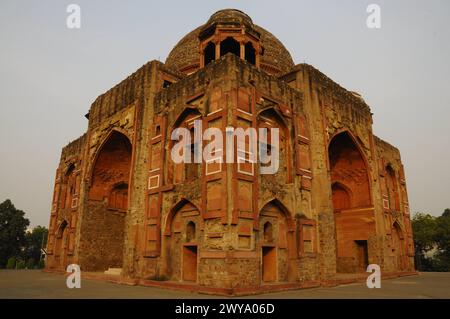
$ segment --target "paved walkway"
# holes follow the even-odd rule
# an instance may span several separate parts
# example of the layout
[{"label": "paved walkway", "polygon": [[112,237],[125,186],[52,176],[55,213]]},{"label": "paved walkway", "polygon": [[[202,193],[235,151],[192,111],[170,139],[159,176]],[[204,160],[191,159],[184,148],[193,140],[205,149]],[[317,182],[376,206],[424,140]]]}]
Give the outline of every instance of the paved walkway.
[{"label": "paved walkway", "polygon": [[[164,289],[149,287],[121,285],[102,281],[83,279],[80,289],[67,289],[64,275],[48,273],[36,270],[0,270],[0,298],[178,298],[219,298],[214,296]],[[358,283],[329,288],[316,288],[249,296],[248,298],[370,298],[450,298],[450,273],[422,273],[421,275],[404,277],[382,281],[381,289],[368,289],[364,283]]]}]

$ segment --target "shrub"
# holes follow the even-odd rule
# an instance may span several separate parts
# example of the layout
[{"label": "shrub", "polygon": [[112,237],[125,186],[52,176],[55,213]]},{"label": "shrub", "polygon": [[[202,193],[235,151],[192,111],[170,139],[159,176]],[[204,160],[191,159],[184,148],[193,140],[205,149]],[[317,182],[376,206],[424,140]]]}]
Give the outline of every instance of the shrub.
[{"label": "shrub", "polygon": [[26,264],[26,268],[29,269],[34,269],[35,267],[35,262],[33,258],[31,258],[27,260]]},{"label": "shrub", "polygon": [[7,263],[6,268],[9,269],[15,269],[16,262],[16,258],[14,257],[10,257],[7,261]]},{"label": "shrub", "polygon": [[25,269],[26,263],[25,265],[25,261],[21,260],[19,260],[18,259],[16,268],[19,269]]}]

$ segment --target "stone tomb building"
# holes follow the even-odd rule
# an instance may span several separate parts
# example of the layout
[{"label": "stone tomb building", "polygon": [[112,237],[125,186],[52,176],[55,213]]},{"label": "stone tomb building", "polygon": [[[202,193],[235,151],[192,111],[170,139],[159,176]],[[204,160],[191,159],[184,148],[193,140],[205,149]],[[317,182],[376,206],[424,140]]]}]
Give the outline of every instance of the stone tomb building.
[{"label": "stone tomb building", "polygon": [[[414,253],[405,176],[398,149],[373,134],[371,109],[359,94],[346,90],[311,65],[294,63],[289,52],[275,36],[256,24],[244,12],[231,9],[215,12],[208,21],[182,38],[169,54],[165,62],[151,61],[96,99],[89,110],[87,132],[63,148],[56,174],[47,248],[47,270],[63,270],[70,263],[78,263],[83,271],[103,272],[116,267],[123,277],[138,280],[158,280],[161,284],[178,282],[218,289],[258,289],[269,283],[327,282],[340,273],[364,273],[368,264],[378,264],[384,272],[414,271],[413,258]],[[214,127],[225,131],[226,127],[280,128],[280,165],[277,174],[263,175],[259,173],[259,163],[251,163],[244,155],[235,163],[173,163],[171,156],[171,132],[178,127],[192,129],[194,120],[201,120],[203,129]]]}]

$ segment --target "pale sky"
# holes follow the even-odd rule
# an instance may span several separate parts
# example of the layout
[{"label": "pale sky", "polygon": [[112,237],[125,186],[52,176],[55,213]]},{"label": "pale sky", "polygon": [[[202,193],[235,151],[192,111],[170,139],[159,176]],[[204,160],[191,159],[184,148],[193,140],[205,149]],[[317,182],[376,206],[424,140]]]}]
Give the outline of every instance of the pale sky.
[{"label": "pale sky", "polygon": [[[119,82],[148,61],[155,59],[163,61],[177,41],[188,32],[207,21],[210,15],[219,9],[234,8],[242,10],[252,17],[253,22],[267,29],[280,39],[291,53],[295,63],[305,62],[313,65],[345,88],[361,93],[374,112],[374,133],[400,149],[406,172],[411,210],[440,215],[450,204],[450,1],[370,0],[260,1],[170,1],[42,0],[38,1],[0,0],[0,148],[1,152],[0,179],[0,201],[10,198],[16,206],[25,211],[32,225],[48,225],[54,177],[62,147],[82,134],[87,129],[87,121],[84,117],[95,98]],[[66,28],[66,8],[71,2],[81,6],[81,30]],[[381,29],[368,29],[366,25],[366,8],[371,2],[381,6]]]}]

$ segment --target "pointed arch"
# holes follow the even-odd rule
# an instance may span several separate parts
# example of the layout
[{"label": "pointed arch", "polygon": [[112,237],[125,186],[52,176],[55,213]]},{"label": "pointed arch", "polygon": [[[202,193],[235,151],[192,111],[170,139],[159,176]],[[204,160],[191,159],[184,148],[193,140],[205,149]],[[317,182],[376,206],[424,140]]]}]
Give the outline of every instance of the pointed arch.
[{"label": "pointed arch", "polygon": [[198,235],[198,231],[203,229],[202,225],[203,221],[200,210],[197,205],[185,198],[181,198],[167,214],[165,221],[163,244],[164,250],[163,252],[167,257],[165,261],[166,273],[170,280],[179,281],[197,281],[198,255],[202,247],[202,236]]},{"label": "pointed arch", "polygon": [[256,51],[251,42],[250,41],[245,44],[245,60],[251,64],[254,65],[256,65]]},{"label": "pointed arch", "polygon": [[[331,136],[330,137],[328,143],[328,155],[330,152],[330,145],[331,147],[333,141],[339,136],[343,135],[348,137],[352,142],[358,151],[364,163],[367,168],[369,167],[369,162],[365,154],[360,138],[355,136],[349,129],[342,129],[337,131]],[[370,172],[368,169],[368,176],[369,180],[371,177]]]},{"label": "pointed arch", "polygon": [[291,270],[288,264],[280,261],[295,257],[295,230],[290,212],[284,204],[276,198],[270,200],[262,207],[258,218],[259,230],[256,237],[257,243],[257,247],[261,249],[261,276],[262,282],[284,282],[289,280]]},{"label": "pointed arch", "polygon": [[55,234],[57,238],[61,238],[62,235],[65,229],[68,225],[68,223],[65,219],[63,220],[62,220],[60,224],[58,226],[55,232]]},{"label": "pointed arch", "polygon": [[90,180],[89,199],[97,200],[101,200],[105,197],[107,197],[110,190],[115,184],[122,183],[130,184],[129,179],[131,175],[132,144],[128,136],[114,128],[107,136],[97,150],[92,165],[90,173]]},{"label": "pointed arch", "polygon": [[55,233],[56,241],[54,252],[56,257],[58,261],[59,267],[65,269],[66,265],[68,249],[67,245],[68,229],[68,222],[64,219],[59,225]]},{"label": "pointed arch", "polygon": [[400,199],[398,187],[397,176],[395,171],[391,163],[388,163],[385,168],[387,174],[386,175],[386,188],[388,193],[389,207],[392,210],[400,211]]},{"label": "pointed arch", "polygon": [[352,201],[352,191],[346,186],[343,183],[339,182],[334,182],[332,185],[332,192],[333,206],[335,210],[341,210],[346,209],[351,207]]},{"label": "pointed arch", "polygon": [[404,239],[405,230],[400,223],[396,220],[395,220],[392,225],[392,229],[395,230],[397,230],[399,235],[400,239]]},{"label": "pointed arch", "polygon": [[220,42],[220,56],[224,56],[228,53],[232,53],[237,56],[240,57],[240,43],[232,37],[227,37],[227,38]]},{"label": "pointed arch", "polygon": [[[292,170],[293,164],[292,160],[291,133],[288,124],[284,118],[275,107],[270,106],[259,111],[257,115],[257,130],[267,128],[267,136],[266,145],[260,144],[263,147],[267,148],[267,154],[271,154],[272,147],[271,142],[271,128],[279,128],[279,164],[278,171],[282,170],[285,172],[286,182],[289,183],[293,182]],[[261,135],[258,131],[259,137]]]},{"label": "pointed arch", "polygon": [[61,208],[63,209],[67,208],[71,208],[72,204],[72,198],[74,194],[76,186],[76,178],[73,177],[76,168],[75,163],[71,162],[67,165],[63,178],[62,176],[61,195]]},{"label": "pointed arch", "polygon": [[[194,124],[194,120],[202,120],[202,114],[196,107],[186,107],[176,118],[172,126],[172,131],[170,134],[170,138],[168,152],[169,168],[165,178],[167,178],[166,182],[170,184],[181,183],[186,180],[192,180],[198,178],[200,173],[200,164],[192,162],[190,163],[176,163],[172,160],[171,151],[177,141],[172,140],[172,133],[176,129],[185,129],[189,131],[189,135],[190,141],[188,141],[189,145],[188,152],[191,151],[189,155],[192,161],[195,155],[195,147]],[[183,149],[183,157],[185,150],[187,149]]]},{"label": "pointed arch", "polygon": [[272,205],[276,206],[283,214],[287,221],[289,230],[294,230],[294,223],[293,219],[289,210],[279,199],[274,197],[265,203],[262,207],[259,212],[258,219],[259,221],[259,216],[264,209],[269,206]]},{"label": "pointed arch", "polygon": [[79,256],[85,270],[92,271],[104,271],[111,267],[116,268],[121,268],[123,264],[125,233],[125,220],[129,205],[130,181],[132,173],[133,146],[129,137],[126,133],[119,129],[114,128],[109,132],[97,149],[91,164],[89,173],[90,179],[87,191],[87,201],[88,213],[84,215],[81,224],[83,235],[80,241],[80,246],[86,247]]},{"label": "pointed arch", "polygon": [[215,44],[214,43],[210,41],[211,42],[208,42],[203,51],[204,66],[215,60],[216,48]]},{"label": "pointed arch", "polygon": [[[352,199],[354,207],[368,207],[372,205],[372,196],[370,180],[370,171],[368,161],[359,143],[352,133],[348,130],[342,130],[334,134],[330,140],[328,146],[328,160],[331,177],[331,185],[339,181],[343,185],[354,195]],[[353,171],[357,181],[346,180],[346,174]]]},{"label": "pointed arch", "polygon": [[75,169],[75,165],[72,161],[71,164],[70,162],[66,169],[65,174],[66,177],[71,175],[74,171]]},{"label": "pointed arch", "polygon": [[337,272],[352,273],[362,271],[368,264],[373,249],[369,244],[369,238],[375,233],[374,214],[372,202],[370,171],[367,159],[358,141],[349,130],[342,130],[333,135],[328,144],[328,162],[329,168],[331,197],[334,214],[336,237],[336,246]]},{"label": "pointed arch", "polygon": [[90,162],[90,166],[88,171],[89,173],[89,182],[91,186],[92,184],[92,177],[94,168],[96,163],[98,159],[98,157],[105,146],[111,139],[113,135],[118,134],[119,134],[123,136],[127,139],[132,149],[132,140],[128,133],[124,130],[120,128],[112,128],[108,133],[103,139],[101,143],[98,146],[93,157],[92,161]]},{"label": "pointed arch", "polygon": [[189,205],[193,206],[199,212],[200,216],[202,216],[202,212],[198,205],[197,205],[191,201],[185,198],[183,198],[177,202],[172,208],[169,212],[165,220],[164,231],[164,235],[166,236],[170,236],[172,232],[171,229],[171,225],[175,215],[181,210],[184,206]]},{"label": "pointed arch", "polygon": [[200,118],[204,115],[195,107],[191,106],[186,106],[176,117],[171,128],[174,129],[181,126],[183,122],[186,122],[187,120]]},{"label": "pointed arch", "polygon": [[273,106],[269,106],[262,109],[261,109],[257,112],[257,116],[260,117],[264,117],[265,113],[266,115],[271,114],[276,117],[279,122],[282,123],[283,126],[287,128],[288,126],[288,124],[284,118],[284,116]]}]

